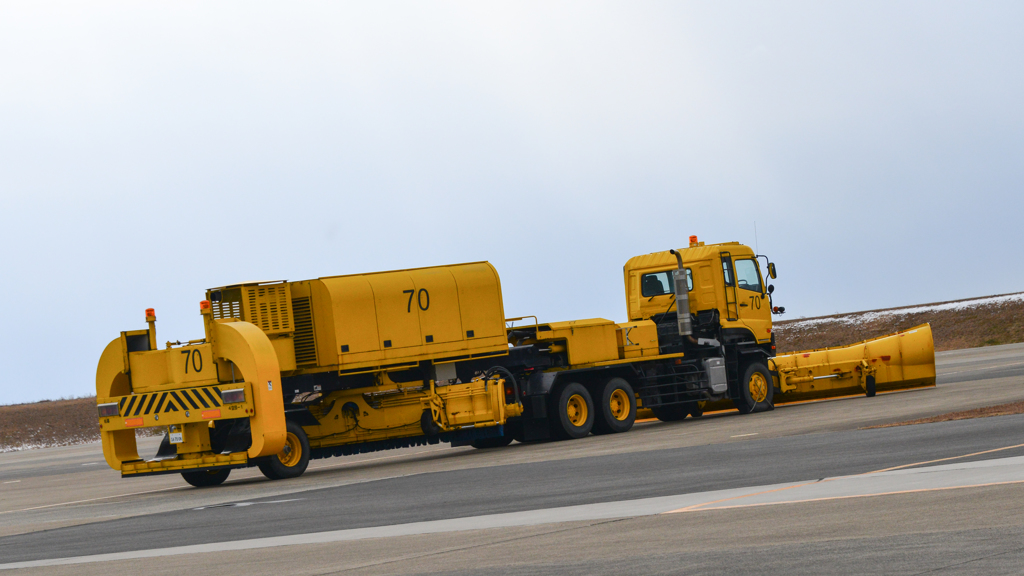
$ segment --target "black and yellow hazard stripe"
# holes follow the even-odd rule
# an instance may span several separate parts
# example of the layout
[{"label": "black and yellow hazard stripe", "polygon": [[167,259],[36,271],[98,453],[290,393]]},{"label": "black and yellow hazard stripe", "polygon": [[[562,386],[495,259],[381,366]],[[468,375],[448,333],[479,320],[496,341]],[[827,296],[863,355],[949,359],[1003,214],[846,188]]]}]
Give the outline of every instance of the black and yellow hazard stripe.
[{"label": "black and yellow hazard stripe", "polygon": [[219,408],[223,404],[220,390],[216,387],[201,387],[160,392],[140,394],[122,397],[119,402],[120,416],[124,417],[168,413],[173,412],[214,408]]}]

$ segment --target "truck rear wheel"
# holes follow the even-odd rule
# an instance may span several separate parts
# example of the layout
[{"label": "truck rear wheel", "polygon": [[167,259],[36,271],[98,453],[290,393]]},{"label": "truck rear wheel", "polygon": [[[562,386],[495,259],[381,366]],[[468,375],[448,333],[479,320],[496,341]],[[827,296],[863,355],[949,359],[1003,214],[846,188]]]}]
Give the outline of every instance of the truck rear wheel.
[{"label": "truck rear wheel", "polygon": [[183,472],[181,474],[185,481],[191,485],[197,487],[207,487],[220,485],[226,480],[230,473],[230,469],[221,469],[218,470]]},{"label": "truck rear wheel", "polygon": [[636,414],[636,400],[634,391],[628,382],[623,378],[613,377],[606,382],[598,398],[597,412],[592,430],[594,434],[620,433],[628,431],[635,422]]},{"label": "truck rear wheel", "polygon": [[740,413],[745,414],[765,410],[769,410],[773,408],[774,383],[766,365],[762,362],[756,361],[747,365],[744,375],[740,383],[739,398],[733,401]]},{"label": "truck rear wheel", "polygon": [[285,445],[279,454],[265,458],[258,465],[261,472],[268,478],[272,480],[294,478],[302,475],[308,466],[310,455],[310,448],[307,436],[299,424],[289,421],[287,425],[287,433]]},{"label": "truck rear wheel", "polygon": [[589,435],[594,425],[595,412],[591,396],[585,387],[578,383],[573,382],[566,385],[554,399],[553,413],[551,418],[552,436],[561,439],[578,439]]}]

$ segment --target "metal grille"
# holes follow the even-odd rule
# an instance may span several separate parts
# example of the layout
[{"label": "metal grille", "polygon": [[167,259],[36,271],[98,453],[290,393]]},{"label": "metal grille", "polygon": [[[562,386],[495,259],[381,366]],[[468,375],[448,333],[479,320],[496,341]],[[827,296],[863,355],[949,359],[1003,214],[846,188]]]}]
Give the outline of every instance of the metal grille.
[{"label": "metal grille", "polygon": [[295,328],[294,341],[295,359],[298,366],[318,364],[310,302],[310,297],[292,299],[292,305]]},{"label": "metal grille", "polygon": [[641,377],[642,385],[637,390],[645,408],[666,406],[683,402],[705,399],[706,395],[703,384],[707,381],[706,374],[693,363],[685,363],[680,365],[662,364],[645,369]]},{"label": "metal grille", "polygon": [[292,326],[288,287],[285,283],[280,285],[247,287],[247,302],[246,311],[248,316],[246,320],[254,324],[267,333],[283,333],[292,331]]},{"label": "metal grille", "polygon": [[221,300],[212,302],[212,314],[215,319],[236,318],[241,320],[245,320],[242,309],[241,290],[237,289],[233,290],[225,290],[221,292]]}]

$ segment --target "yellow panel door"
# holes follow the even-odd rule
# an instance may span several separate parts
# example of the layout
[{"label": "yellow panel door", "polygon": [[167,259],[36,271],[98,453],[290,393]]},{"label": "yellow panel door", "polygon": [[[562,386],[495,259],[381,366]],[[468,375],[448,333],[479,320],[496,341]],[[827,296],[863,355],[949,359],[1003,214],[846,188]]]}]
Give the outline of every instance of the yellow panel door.
[{"label": "yellow panel door", "polygon": [[334,354],[351,354],[380,350],[383,346],[378,334],[377,317],[375,313],[375,293],[365,276],[325,278],[319,281],[326,289],[330,300],[320,298],[317,303],[333,313],[333,324],[336,334]]},{"label": "yellow panel door", "polygon": [[463,339],[463,334],[459,301],[458,288],[454,278],[448,268],[433,268],[414,272],[415,293],[409,295],[411,300],[408,304],[409,308],[418,313],[421,335],[425,344],[457,341]]},{"label": "yellow panel door", "polygon": [[381,341],[381,347],[385,352],[390,349],[402,348],[422,345],[419,317],[419,308],[416,298],[417,288],[409,272],[395,272],[366,276],[372,288],[376,310],[379,337]]},{"label": "yellow panel door", "polygon": [[771,335],[771,317],[768,300],[756,260],[752,258],[738,259],[734,259],[735,281],[737,299],[738,317],[740,321],[748,326],[758,342],[763,343],[770,341]]},{"label": "yellow panel door", "polygon": [[[458,285],[459,303],[461,311],[462,325],[466,337],[473,338],[501,336],[505,335],[504,316],[499,281],[496,271],[487,263],[452,266],[451,271]],[[473,335],[469,336],[470,331]]]}]

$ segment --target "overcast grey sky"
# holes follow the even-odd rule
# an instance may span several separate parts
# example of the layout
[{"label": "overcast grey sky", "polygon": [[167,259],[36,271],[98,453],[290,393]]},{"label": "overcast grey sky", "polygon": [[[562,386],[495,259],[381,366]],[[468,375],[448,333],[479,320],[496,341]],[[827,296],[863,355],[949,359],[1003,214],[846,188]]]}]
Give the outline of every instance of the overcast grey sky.
[{"label": "overcast grey sky", "polygon": [[144,308],[157,309],[159,341],[202,337],[198,305],[207,287],[255,279],[293,279],[479,260],[490,260],[501,273],[506,316],[536,314],[544,321],[597,317],[625,321],[621,267],[630,256],[684,245],[690,233],[708,242],[754,242],[779,265],[776,298],[791,318],[1024,290],[1019,248],[1022,244],[1024,2],[399,3],[31,2],[0,3],[0,241],[3,245],[0,404],[93,393],[98,354],[122,330],[144,328]]}]

